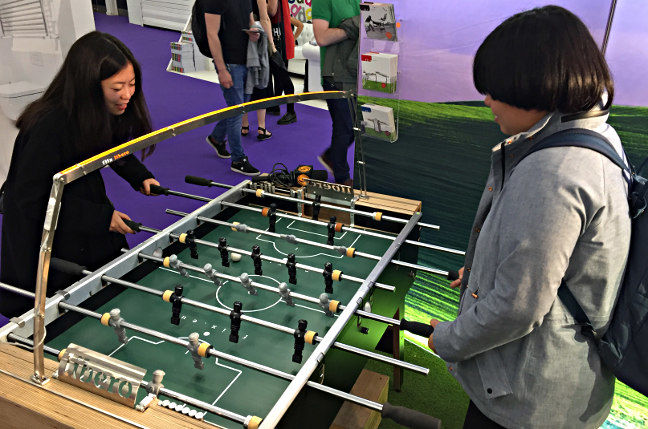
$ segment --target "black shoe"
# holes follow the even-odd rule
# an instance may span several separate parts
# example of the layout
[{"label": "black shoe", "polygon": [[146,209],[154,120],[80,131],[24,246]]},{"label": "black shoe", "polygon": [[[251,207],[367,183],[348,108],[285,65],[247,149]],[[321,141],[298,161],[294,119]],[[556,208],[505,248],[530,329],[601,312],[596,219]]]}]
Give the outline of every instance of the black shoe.
[{"label": "black shoe", "polygon": [[210,134],[210,136],[206,137],[206,141],[211,145],[216,152],[219,158],[228,159],[232,156],[229,153],[226,148],[226,144],[223,142],[219,142],[213,139]]},{"label": "black shoe", "polygon": [[316,158],[318,159],[318,160],[330,174],[334,174],[332,166],[332,163],[328,155],[328,151],[326,151]]},{"label": "black shoe", "polygon": [[272,133],[264,128],[260,127],[258,127],[258,131],[257,138],[259,140],[264,140],[268,139],[272,137]]},{"label": "black shoe", "polygon": [[284,125],[293,123],[297,121],[297,118],[296,113],[292,112],[287,112],[283,117],[278,120],[277,124],[280,125]]},{"label": "black shoe", "polygon": [[257,176],[260,174],[259,170],[250,164],[247,157],[243,157],[240,161],[231,163],[231,170],[248,176]]},{"label": "black shoe", "polygon": [[276,106],[268,108],[267,107],[266,112],[267,114],[276,116],[280,115],[280,110],[279,106]]}]

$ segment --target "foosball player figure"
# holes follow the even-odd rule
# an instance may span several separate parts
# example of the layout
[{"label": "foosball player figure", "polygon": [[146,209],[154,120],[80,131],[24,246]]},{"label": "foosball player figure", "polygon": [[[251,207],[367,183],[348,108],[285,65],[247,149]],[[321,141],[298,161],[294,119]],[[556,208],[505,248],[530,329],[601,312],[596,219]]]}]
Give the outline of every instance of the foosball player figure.
[{"label": "foosball player figure", "polygon": [[217,271],[214,269],[210,263],[208,263],[204,265],[203,270],[205,273],[207,277],[209,277],[216,286],[221,286],[222,283],[217,275]]},{"label": "foosball player figure", "polygon": [[118,339],[122,344],[126,344],[128,341],[126,334],[125,329],[122,325],[125,321],[120,315],[120,311],[117,307],[116,309],[112,309],[109,313],[110,317],[109,318],[109,325],[114,328],[114,330],[118,337]]},{"label": "foosball player figure", "polygon": [[294,304],[292,298],[290,294],[290,290],[285,282],[281,282],[278,287],[280,295],[282,299],[286,304],[290,306],[294,306]]},{"label": "foosball player figure", "polygon": [[180,321],[180,316],[182,305],[182,300],[183,286],[179,285],[176,285],[172,294],[168,298],[168,302],[172,303],[172,310],[171,323],[175,325],[179,325]]},{"label": "foosball player figure", "polygon": [[193,230],[191,230],[186,233],[186,236],[185,241],[188,246],[190,250],[190,257],[193,259],[198,259],[199,257],[198,251],[197,249],[197,245],[195,241],[195,234]]},{"label": "foosball player figure", "polygon": [[319,215],[321,207],[320,205],[321,199],[321,195],[317,194],[316,193],[315,198],[315,199],[312,206],[312,219],[315,220],[319,220]]},{"label": "foosball player figure", "polygon": [[269,220],[269,232],[275,232],[276,221],[277,217],[276,212],[276,206],[275,202],[270,204],[270,209],[268,214]]},{"label": "foosball player figure", "polygon": [[262,275],[262,264],[260,247],[257,245],[253,245],[251,255],[251,257],[253,261],[255,272],[256,275]]},{"label": "foosball player figure", "polygon": [[325,292],[328,294],[333,293],[333,277],[332,279],[333,272],[332,263],[330,262],[326,262],[324,267],[323,274],[324,279],[325,283]]},{"label": "foosball player figure", "polygon": [[195,332],[190,334],[188,338],[190,343],[186,346],[189,351],[194,361],[194,367],[198,369],[204,369],[204,364],[201,357],[198,353],[198,350],[200,346],[199,337],[198,333]]},{"label": "foosball player figure", "polygon": [[297,282],[296,275],[296,257],[294,253],[291,253],[287,255],[287,259],[286,266],[287,266],[289,279],[289,283],[294,284],[298,283]]},{"label": "foosball player figure", "polygon": [[305,336],[307,325],[307,321],[302,319],[298,321],[298,327],[294,334],[294,353],[292,357],[292,361],[296,363],[302,363],[302,353],[304,348],[305,342]]},{"label": "foosball player figure", "polygon": [[257,291],[256,290],[253,286],[248,274],[246,273],[242,273],[239,277],[242,286],[244,286],[248,293],[248,294],[253,295],[257,295]]},{"label": "foosball player figure", "polygon": [[329,245],[333,245],[334,243],[336,220],[337,220],[335,216],[331,216],[329,223],[327,225],[328,235],[327,244]]},{"label": "foosball player figure", "polygon": [[231,326],[230,330],[229,341],[234,343],[238,343],[239,337],[238,333],[239,333],[241,323],[242,305],[241,301],[236,301],[233,305],[233,309],[230,313]]},{"label": "foosball player figure", "polygon": [[231,266],[230,265],[229,258],[227,247],[227,242],[226,238],[220,236],[218,245],[218,249],[220,253],[222,261],[222,266],[227,267]]}]

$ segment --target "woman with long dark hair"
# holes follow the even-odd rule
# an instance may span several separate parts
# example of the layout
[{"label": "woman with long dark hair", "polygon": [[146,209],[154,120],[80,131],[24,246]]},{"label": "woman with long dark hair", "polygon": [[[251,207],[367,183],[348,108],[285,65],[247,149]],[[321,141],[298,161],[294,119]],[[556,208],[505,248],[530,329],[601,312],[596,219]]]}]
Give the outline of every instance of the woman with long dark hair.
[{"label": "woman with long dark hair", "polygon": [[[29,105],[17,120],[18,131],[6,184],[0,262],[0,281],[30,291],[35,291],[39,247],[53,175],[61,170],[130,139],[151,131],[151,123],[141,87],[141,69],[129,49],[114,36],[94,31],[83,36],[72,45],[61,68],[42,97]],[[130,217],[116,210],[106,194],[104,182],[98,170],[65,186],[52,256],[81,264],[93,270],[114,259],[127,244],[124,234],[134,232],[122,221]],[[114,162],[110,166],[135,189],[150,196],[150,184],[160,185],[135,156],[130,155]],[[2,291],[0,295],[0,313],[11,317],[20,314],[34,305],[28,300]],[[48,291],[52,293],[69,285],[73,279],[52,270],[49,279]],[[151,154],[152,146],[142,159]]]}]

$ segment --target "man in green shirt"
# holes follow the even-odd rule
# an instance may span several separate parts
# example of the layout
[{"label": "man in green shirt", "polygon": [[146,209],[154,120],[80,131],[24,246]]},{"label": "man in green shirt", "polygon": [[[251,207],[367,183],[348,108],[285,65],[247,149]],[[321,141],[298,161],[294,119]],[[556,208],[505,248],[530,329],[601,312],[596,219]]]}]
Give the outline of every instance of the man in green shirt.
[{"label": "man in green shirt", "polygon": [[[328,91],[343,90],[355,90],[357,86],[357,65],[359,29],[358,25],[360,12],[359,5],[359,0],[313,0],[312,5],[313,28],[315,37],[320,49],[322,72],[322,83],[323,89]],[[336,182],[352,186],[347,159],[347,152],[354,139],[353,122],[347,99],[327,100],[328,109],[331,116],[333,127],[331,145],[318,159],[334,176]],[[330,57],[326,59],[327,49]],[[348,62],[349,57],[355,61]]]}]

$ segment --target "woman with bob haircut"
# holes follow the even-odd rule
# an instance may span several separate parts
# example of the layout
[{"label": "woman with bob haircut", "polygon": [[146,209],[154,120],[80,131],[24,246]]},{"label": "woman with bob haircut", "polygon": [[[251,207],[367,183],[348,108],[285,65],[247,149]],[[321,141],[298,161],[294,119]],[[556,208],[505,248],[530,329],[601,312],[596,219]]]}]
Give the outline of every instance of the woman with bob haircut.
[{"label": "woman with bob haircut", "polygon": [[[503,133],[511,136],[493,147],[490,173],[477,211],[460,278],[450,286],[462,286],[458,317],[453,322],[430,321],[436,329],[428,341],[470,397],[464,428],[598,428],[605,420],[611,407],[615,380],[611,371],[602,364],[594,342],[586,337],[556,294],[563,279],[600,334],[607,329],[619,290],[630,243],[630,223],[627,200],[627,183],[620,168],[600,153],[580,147],[554,147],[527,154],[538,142],[564,129],[583,128],[603,135],[624,160],[622,145],[614,129],[606,123],[614,92],[607,63],[585,25],[574,14],[558,6],[548,6],[519,13],[502,22],[483,42],[475,55],[473,70],[474,82]],[[561,134],[567,142],[571,136]]]},{"label": "woman with bob haircut", "polygon": [[[54,174],[107,149],[151,131],[150,118],[141,88],[141,73],[139,65],[128,48],[116,38],[108,34],[94,31],[83,36],[72,45],[60,69],[42,97],[29,105],[17,120],[18,134],[15,143],[6,184],[0,262],[0,278],[2,282],[31,291],[35,290],[39,249],[47,204]],[[95,171],[65,186],[54,242],[52,256],[78,263],[93,271],[118,256],[127,243],[124,234],[133,232],[122,220],[130,218],[115,209],[106,194],[104,183],[100,171]],[[135,156],[129,155],[109,165],[135,189],[150,196],[150,184],[160,185]],[[2,291],[0,295],[0,314],[16,316],[33,307],[33,303],[22,297]],[[47,288],[50,295],[72,283],[73,278],[51,269]]]}]

